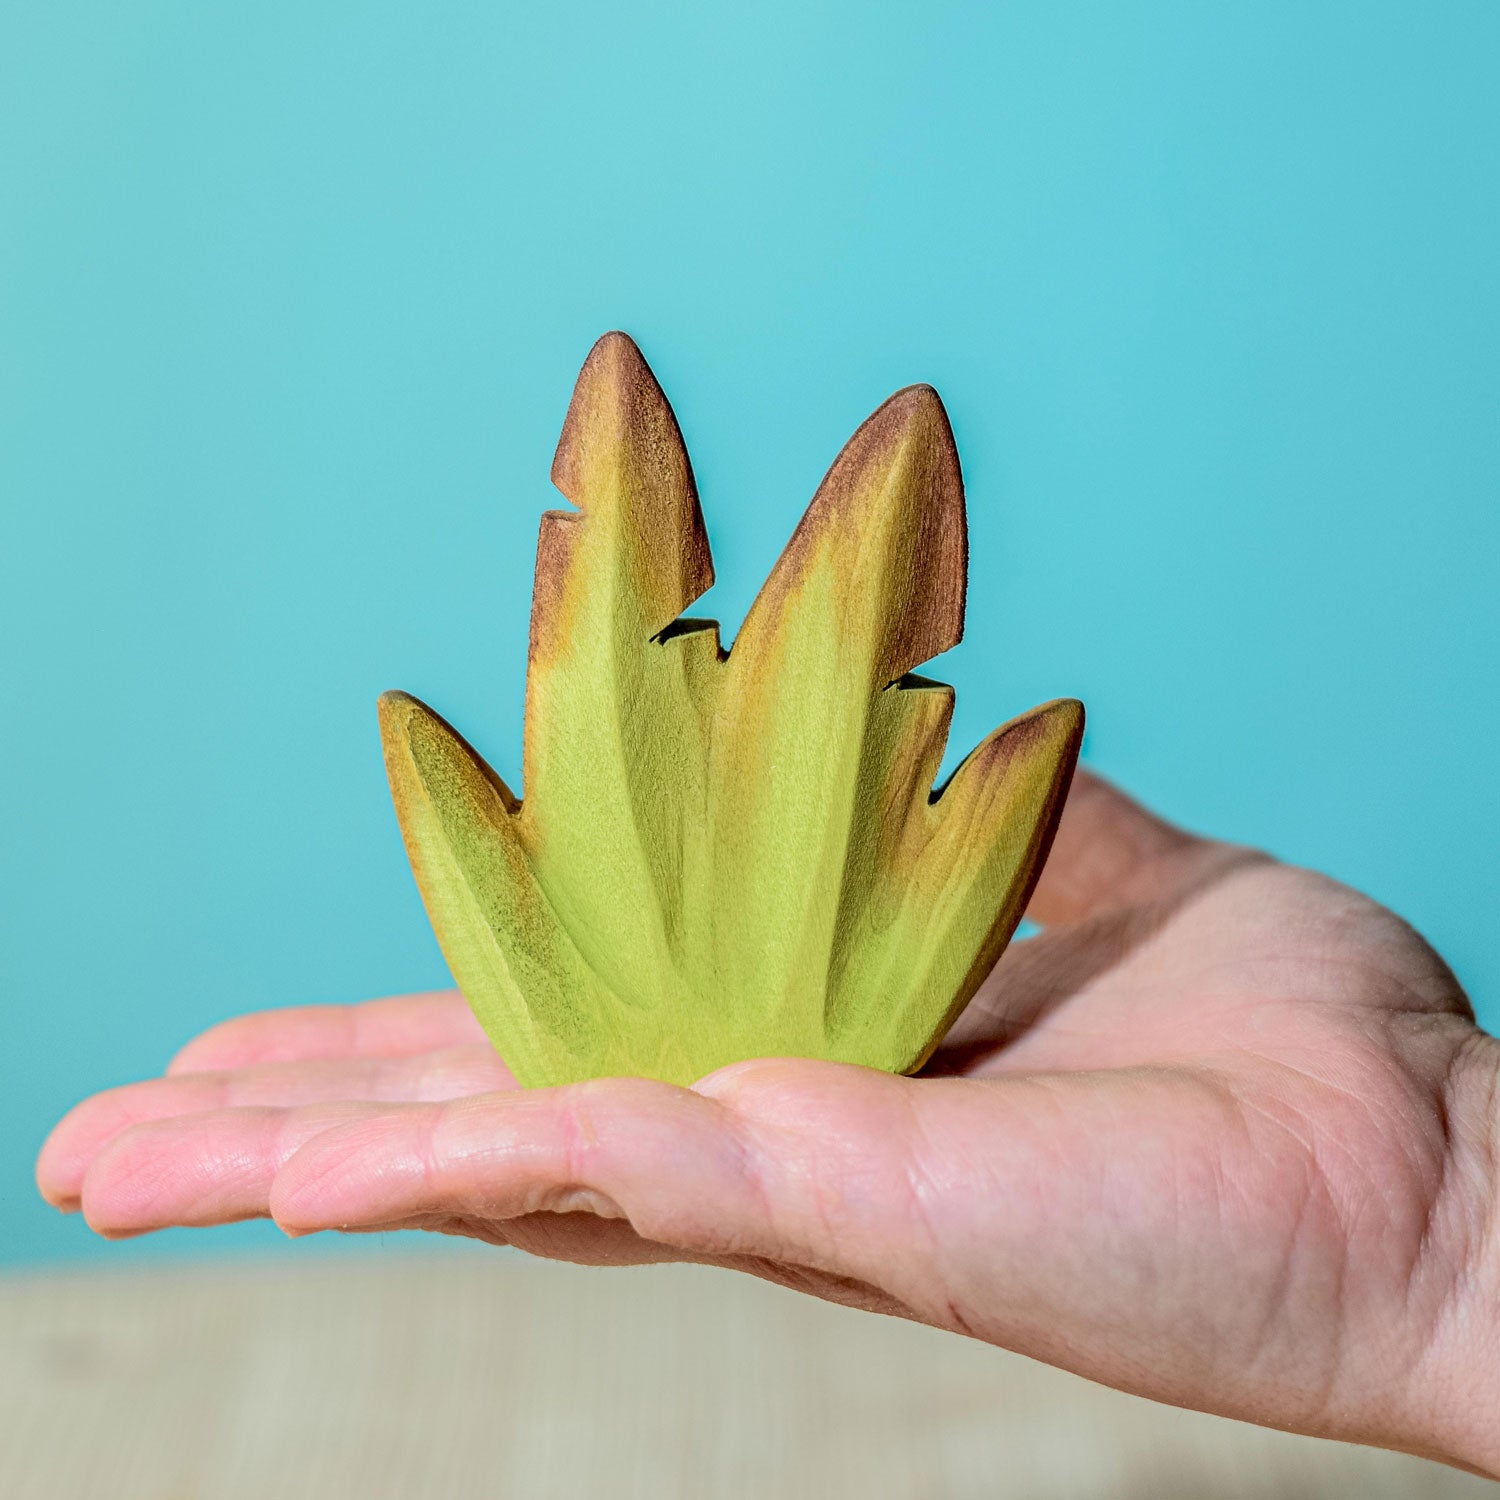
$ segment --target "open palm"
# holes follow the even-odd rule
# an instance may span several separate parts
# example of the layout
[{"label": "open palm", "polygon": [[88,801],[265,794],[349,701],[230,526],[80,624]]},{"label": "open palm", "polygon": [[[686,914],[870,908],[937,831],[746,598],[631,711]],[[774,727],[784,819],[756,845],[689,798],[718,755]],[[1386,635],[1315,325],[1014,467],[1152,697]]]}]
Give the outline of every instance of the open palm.
[{"label": "open palm", "polygon": [[1500,1385],[1479,1375],[1500,1357],[1500,1227],[1497,1222],[1500,1044],[1476,1030],[1466,998],[1444,963],[1397,917],[1324,877],[1173,829],[1081,772],[1031,912],[1042,934],[1012,946],[923,1076],[904,1079],[842,1065],[785,1058],[740,1062],[687,1089],[631,1078],[520,1092],[454,993],[243,1016],[201,1035],[157,1078],[82,1103],[54,1130],[37,1167],[43,1194],[108,1235],[269,1215],[293,1233],[411,1227],[465,1235],[601,1265],[688,1258],[743,1269],[840,1302],[912,1317],[1022,1351],[1127,1390],[1266,1423],[1494,1465],[1484,1435],[1500,1430]]}]

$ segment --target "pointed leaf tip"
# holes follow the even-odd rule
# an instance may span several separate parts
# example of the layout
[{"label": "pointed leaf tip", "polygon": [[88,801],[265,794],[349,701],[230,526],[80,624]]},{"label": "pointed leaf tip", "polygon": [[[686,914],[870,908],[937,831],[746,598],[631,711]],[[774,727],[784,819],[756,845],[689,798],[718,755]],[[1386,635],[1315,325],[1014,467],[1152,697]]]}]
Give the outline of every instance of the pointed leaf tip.
[{"label": "pointed leaf tip", "polygon": [[377,716],[388,771],[399,816],[405,825],[412,785],[402,764],[405,759],[414,765],[418,754],[413,738],[426,733],[450,744],[460,757],[465,758],[490,787],[507,813],[518,813],[521,803],[502,778],[460,733],[440,715],[416,697],[401,690],[391,690],[380,694],[377,700]]},{"label": "pointed leaf tip", "polygon": [[623,331],[613,330],[602,335],[590,349],[576,380],[551,469],[552,482],[566,498],[583,510],[586,506],[584,492],[587,482],[583,468],[593,449],[603,446],[621,444],[640,435],[630,429],[640,427],[642,419],[665,417],[679,448],[682,444],[669,403],[634,340]]},{"label": "pointed leaf tip", "polygon": [[566,535],[573,525],[593,526],[605,551],[582,568],[598,586],[603,572],[624,569],[650,623],[648,635],[665,627],[713,584],[712,562],[696,487],[677,420],[657,380],[631,337],[617,331],[605,334],[592,348],[577,379],[552,467],[552,482],[582,515],[550,511],[544,521],[538,557],[537,588],[539,600],[557,594],[574,567],[576,538]]},{"label": "pointed leaf tip", "polygon": [[904,388],[887,399],[860,426],[834,460],[750,612],[741,635],[747,657],[760,636],[772,632],[790,598],[802,591],[816,570],[823,568],[840,603],[838,630],[867,640],[871,686],[882,687],[955,645],[962,638],[967,572],[967,534],[962,476],[952,430],[943,404],[933,386],[921,384]]},{"label": "pointed leaf tip", "polygon": [[621,422],[629,393],[656,382],[633,338],[615,328],[596,339],[577,376],[552,461],[552,482],[575,505],[582,504],[577,496],[582,484],[583,442],[590,417],[601,408],[612,409],[616,422]]},{"label": "pointed leaf tip", "polygon": [[900,510],[891,523],[909,538],[913,569],[910,586],[887,644],[886,673],[891,681],[957,645],[963,635],[968,563],[968,539],[962,471],[951,425],[941,398],[932,386],[920,383],[900,390],[870,416],[868,440],[876,464],[886,452],[890,476],[886,489],[886,503]]}]

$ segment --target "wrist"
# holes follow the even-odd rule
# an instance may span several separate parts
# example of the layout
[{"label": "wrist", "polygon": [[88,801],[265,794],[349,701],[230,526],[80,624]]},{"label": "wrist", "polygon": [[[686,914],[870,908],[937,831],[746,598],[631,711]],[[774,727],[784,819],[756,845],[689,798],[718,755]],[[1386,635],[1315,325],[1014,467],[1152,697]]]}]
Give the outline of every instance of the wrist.
[{"label": "wrist", "polygon": [[1451,1261],[1452,1287],[1418,1387],[1421,1430],[1432,1435],[1430,1456],[1500,1479],[1500,1040],[1476,1031],[1463,1046],[1451,1071],[1444,1095],[1451,1152],[1444,1183],[1433,1213],[1433,1234],[1447,1241],[1446,1255]]}]

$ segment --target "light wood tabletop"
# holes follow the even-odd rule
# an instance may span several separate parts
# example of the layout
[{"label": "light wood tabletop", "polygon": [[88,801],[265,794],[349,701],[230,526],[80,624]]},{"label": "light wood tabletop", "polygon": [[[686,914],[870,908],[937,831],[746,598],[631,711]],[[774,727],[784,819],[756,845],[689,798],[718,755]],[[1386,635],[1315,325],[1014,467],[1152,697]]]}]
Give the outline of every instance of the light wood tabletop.
[{"label": "light wood tabletop", "polygon": [[491,1500],[495,1497],[646,1497],[903,1500],[919,1497],[1152,1500],[1192,1497],[1456,1497],[1500,1494],[1500,1486],[1408,1458],[1279,1434],[1129,1398],[967,1339],[822,1304],[735,1274],[681,1266],[605,1271],[539,1263],[514,1254],[429,1256],[394,1251],[386,1256],[122,1272],[14,1275],[0,1282],[0,1495],[6,1500]]}]

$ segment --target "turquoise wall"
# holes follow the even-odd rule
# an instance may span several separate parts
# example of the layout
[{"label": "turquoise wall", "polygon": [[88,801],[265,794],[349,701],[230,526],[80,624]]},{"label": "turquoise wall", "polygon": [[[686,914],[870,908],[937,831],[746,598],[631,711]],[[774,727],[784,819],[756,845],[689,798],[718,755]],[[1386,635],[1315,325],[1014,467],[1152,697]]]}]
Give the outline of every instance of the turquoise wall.
[{"label": "turquoise wall", "polygon": [[47,0],[0,19],[0,594],[4,855],[0,876],[0,1257],[28,1261],[267,1244],[265,1226],[109,1248],[34,1200],[29,1163],[50,1121],[84,1092],[156,1070],[189,1033],[236,1010],[434,986],[444,979],[389,813],[372,710],[379,689],[406,686],[449,713],[512,775],[518,772],[526,618],[537,512],[573,376],[595,334],[616,324],[634,332],[677,406],[697,468],[722,580],[708,602],[733,627],[841,441],[889,390],[929,379],[949,402],[969,479],[974,562],[968,639],[934,670],[959,685],[958,744],[1041,698],[1076,693],[1092,712],[1087,758],[1177,818],[1332,871],[1407,914],[1450,958],[1492,1024],[1500,1024],[1495,888],[1500,412],[1499,6],[1473,3],[1076,0],[1067,4],[260,4]]}]

